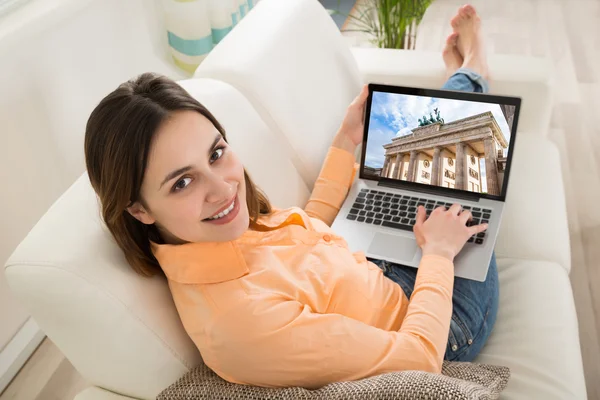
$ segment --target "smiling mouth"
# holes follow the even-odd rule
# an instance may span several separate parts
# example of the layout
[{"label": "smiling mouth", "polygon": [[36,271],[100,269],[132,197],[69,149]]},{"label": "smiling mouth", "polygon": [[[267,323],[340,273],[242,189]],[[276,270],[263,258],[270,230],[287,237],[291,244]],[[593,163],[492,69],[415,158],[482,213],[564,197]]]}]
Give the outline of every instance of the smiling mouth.
[{"label": "smiling mouth", "polygon": [[237,197],[236,197],[227,208],[216,214],[211,217],[204,219],[204,221],[210,221],[217,220],[223,218],[229,214],[234,208],[236,203]]},{"label": "smiling mouth", "polygon": [[241,208],[239,198],[237,194],[230,204],[226,208],[221,210],[220,212],[202,221],[205,223],[215,225],[226,225],[230,223],[235,220],[239,214]]}]

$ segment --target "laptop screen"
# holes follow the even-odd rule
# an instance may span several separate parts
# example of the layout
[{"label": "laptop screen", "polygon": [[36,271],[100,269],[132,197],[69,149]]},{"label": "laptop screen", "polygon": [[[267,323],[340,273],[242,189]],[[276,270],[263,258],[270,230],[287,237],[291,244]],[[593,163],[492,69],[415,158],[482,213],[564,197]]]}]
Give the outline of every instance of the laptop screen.
[{"label": "laptop screen", "polygon": [[483,197],[504,200],[514,135],[516,128],[520,99],[469,93],[427,90],[370,85],[371,89],[367,109],[361,178],[380,180],[384,178],[404,182],[416,188],[421,185],[438,186],[447,190],[470,192]]}]

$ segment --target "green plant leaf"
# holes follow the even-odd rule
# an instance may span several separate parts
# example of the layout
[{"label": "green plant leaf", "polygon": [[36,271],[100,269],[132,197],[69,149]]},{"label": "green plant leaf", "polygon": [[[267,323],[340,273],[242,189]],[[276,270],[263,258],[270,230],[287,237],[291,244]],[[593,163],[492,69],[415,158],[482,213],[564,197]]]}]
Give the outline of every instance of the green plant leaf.
[{"label": "green plant leaf", "polygon": [[[365,0],[357,11],[356,15],[350,15],[339,13],[345,15],[352,21],[355,26],[346,31],[356,31],[366,33],[371,37],[370,41],[379,47],[400,49],[405,48],[405,41],[410,47],[414,41],[416,32],[415,31],[422,19],[427,9],[433,0]],[[338,8],[341,1],[338,0]],[[413,21],[415,25],[413,30]]]}]

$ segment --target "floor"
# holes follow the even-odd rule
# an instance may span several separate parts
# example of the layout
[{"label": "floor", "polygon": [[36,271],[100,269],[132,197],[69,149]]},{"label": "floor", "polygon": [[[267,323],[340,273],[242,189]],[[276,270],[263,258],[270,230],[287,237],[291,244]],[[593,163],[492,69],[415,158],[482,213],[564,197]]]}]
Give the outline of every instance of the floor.
[{"label": "floor", "polygon": [[[600,0],[472,0],[472,4],[478,9],[484,20],[485,33],[490,53],[503,54],[520,54],[551,58],[556,75],[561,83],[556,94],[550,136],[561,152],[566,189],[573,267],[571,278],[579,319],[581,341],[589,400],[600,399],[600,265],[600,207],[595,205],[600,196],[600,124],[596,123],[594,116],[600,106]],[[70,400],[87,385],[81,377],[47,338],[5,392],[0,395],[0,400]],[[467,0],[436,0],[429,9],[421,25],[417,42],[417,49],[440,51],[450,29],[448,21],[458,7]]]},{"label": "floor", "polygon": [[60,351],[50,340],[46,338],[4,392],[0,396],[0,400],[72,400],[76,394],[89,386]]}]

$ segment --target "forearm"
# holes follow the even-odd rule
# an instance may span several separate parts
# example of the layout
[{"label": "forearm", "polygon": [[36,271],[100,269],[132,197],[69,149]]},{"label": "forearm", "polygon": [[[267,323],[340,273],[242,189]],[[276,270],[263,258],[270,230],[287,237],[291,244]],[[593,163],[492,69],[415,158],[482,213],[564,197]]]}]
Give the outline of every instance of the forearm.
[{"label": "forearm", "polygon": [[354,144],[347,136],[342,134],[339,131],[334,138],[334,139],[331,146],[335,147],[348,152],[348,153],[352,154],[356,151],[357,145]]},{"label": "forearm", "polygon": [[452,312],[452,298],[454,278],[454,269],[453,262],[448,258],[436,255],[424,255],[420,263],[414,288],[411,298],[400,332],[410,334],[419,338],[427,347],[427,352],[436,362],[437,367],[441,369],[449,332]]},{"label": "forearm", "polygon": [[356,169],[354,158],[354,153],[356,146],[342,136],[338,134],[334,139],[331,147],[326,157],[320,173],[314,185],[313,191],[310,198],[305,207],[305,211],[312,217],[320,219],[328,225],[332,224],[347,195],[347,193],[353,181]]}]

